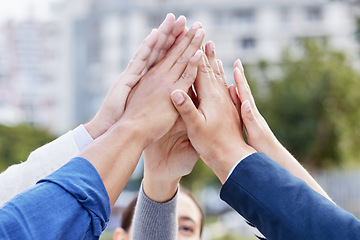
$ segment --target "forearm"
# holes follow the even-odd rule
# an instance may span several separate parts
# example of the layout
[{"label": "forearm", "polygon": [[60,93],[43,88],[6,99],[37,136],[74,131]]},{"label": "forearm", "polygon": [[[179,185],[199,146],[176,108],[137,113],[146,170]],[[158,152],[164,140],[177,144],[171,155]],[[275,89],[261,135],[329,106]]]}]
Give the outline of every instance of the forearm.
[{"label": "forearm", "polygon": [[243,160],[235,169],[221,190],[221,198],[225,201],[237,211],[245,218],[252,223],[269,239],[358,239],[360,236],[360,223],[354,216],[335,205],[312,189],[300,179],[295,177],[284,168],[264,154],[257,153],[250,156]]},{"label": "forearm", "polygon": [[72,131],[70,131],[53,141],[37,149],[31,153],[26,161],[16,165],[10,166],[7,170],[0,174],[0,206],[17,194],[35,185],[36,182],[58,169],[79,153],[76,143],[73,138]]},{"label": "forearm", "polygon": [[111,205],[113,205],[116,201],[129,179],[135,169],[141,154],[146,144],[146,138],[135,122],[127,121],[121,121],[121,120],[105,133],[94,141],[81,152],[79,156],[89,160],[97,170],[103,181],[109,195]]},{"label": "forearm", "polygon": [[295,176],[301,179],[305,182],[314,190],[325,197],[332,201],[332,200],[325,191],[316,181],[302,165],[292,156],[290,152],[288,152],[284,146],[283,146],[278,142],[277,141],[277,146],[273,148],[276,149],[276,150],[269,154],[268,154],[271,159],[273,159],[286,169]]},{"label": "forearm", "polygon": [[35,187],[18,195],[13,199],[4,205],[0,210],[0,239],[71,239],[97,239],[105,228],[110,216],[110,206],[108,197],[102,181],[100,177],[94,168],[87,160],[80,158],[75,158],[57,171],[39,182]]}]

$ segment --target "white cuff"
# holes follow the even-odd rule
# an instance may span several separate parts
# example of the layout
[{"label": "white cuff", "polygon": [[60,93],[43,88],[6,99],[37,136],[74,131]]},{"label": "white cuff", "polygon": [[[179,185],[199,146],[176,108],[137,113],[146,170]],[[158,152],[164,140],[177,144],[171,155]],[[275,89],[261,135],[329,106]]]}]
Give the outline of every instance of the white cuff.
[{"label": "white cuff", "polygon": [[73,137],[77,146],[79,150],[80,151],[81,151],[89,144],[93,141],[93,139],[82,124],[81,124],[72,131]]},{"label": "white cuff", "polygon": [[244,156],[239,160],[237,162],[232,168],[228,174],[226,180],[228,179],[238,164],[243,160],[249,156],[253,154],[254,153],[249,154]]}]

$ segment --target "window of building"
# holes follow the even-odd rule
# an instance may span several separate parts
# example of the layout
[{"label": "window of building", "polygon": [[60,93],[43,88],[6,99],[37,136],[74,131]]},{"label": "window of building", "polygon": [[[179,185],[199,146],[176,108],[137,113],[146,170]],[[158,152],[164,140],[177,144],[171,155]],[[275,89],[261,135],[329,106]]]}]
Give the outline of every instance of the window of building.
[{"label": "window of building", "polygon": [[308,21],[318,21],[322,20],[323,14],[322,9],[319,7],[309,7],[307,8],[306,9],[306,17]]},{"label": "window of building", "polygon": [[290,22],[291,20],[291,18],[290,9],[285,7],[283,8],[281,8],[279,13],[281,22],[286,23]]},{"label": "window of building", "polygon": [[253,10],[249,9],[250,10],[243,10],[237,11],[233,13],[234,22],[237,24],[242,25],[251,25],[255,23],[255,14]]},{"label": "window of building", "polygon": [[240,45],[243,50],[251,50],[256,48],[256,39],[251,37],[247,37],[249,38],[244,38],[240,40]]}]

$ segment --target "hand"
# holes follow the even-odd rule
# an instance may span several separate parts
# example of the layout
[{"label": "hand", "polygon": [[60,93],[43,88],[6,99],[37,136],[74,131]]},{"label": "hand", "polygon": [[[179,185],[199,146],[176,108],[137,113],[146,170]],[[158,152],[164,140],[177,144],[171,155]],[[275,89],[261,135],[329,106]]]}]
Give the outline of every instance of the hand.
[{"label": "hand", "polygon": [[273,133],[265,120],[260,113],[257,108],[249,86],[244,73],[244,69],[239,59],[234,63],[234,77],[237,87],[237,91],[234,85],[229,87],[230,94],[235,105],[244,122],[246,133],[249,145],[259,152],[263,152],[281,165],[289,171],[295,176],[303,180],[316,191],[332,201],[326,193],[312,177],[290,153],[286,149],[277,139]]},{"label": "hand", "polygon": [[244,156],[256,151],[246,144],[243,138],[240,124],[240,119],[228,92],[224,72],[221,65],[216,61],[215,54],[214,43],[208,41],[205,51],[207,56],[203,55],[202,62],[200,63],[197,78],[195,84],[195,89],[198,96],[199,104],[197,109],[188,95],[184,91],[176,90],[171,94],[174,105],[183,119],[185,123],[190,141],[205,162],[216,174],[223,184],[230,170],[239,159]]},{"label": "hand", "polygon": [[186,18],[181,15],[176,22],[174,14],[168,14],[165,20],[160,26],[158,30],[153,30],[147,38],[145,38],[136,53],[134,57],[130,62],[126,69],[118,78],[109,91],[102,105],[92,120],[84,125],[91,136],[95,139],[105,132],[115,123],[119,120],[124,111],[126,100],[131,90],[145,73],[155,64],[161,60],[169,49],[173,45],[177,38],[181,39],[185,33]]},{"label": "hand", "polygon": [[182,119],[178,118],[176,122],[169,132],[164,135],[160,140],[149,145],[144,152],[144,161],[145,165],[144,172],[143,190],[148,197],[154,201],[159,202],[165,202],[169,200],[173,197],[177,190],[180,179],[191,172],[199,156],[188,138],[185,125]]},{"label": "hand", "polygon": [[199,23],[195,23],[178,45],[169,52],[164,59],[154,66],[150,71],[146,73],[138,84],[134,88],[129,96],[125,111],[122,117],[121,121],[131,121],[138,126],[139,133],[144,141],[144,148],[153,142],[158,140],[168,132],[174,124],[178,117],[178,114],[174,108],[169,98],[170,94],[173,90],[178,88],[188,92],[195,79],[198,65],[201,58],[201,52],[199,49],[202,43],[204,36],[204,31]]}]

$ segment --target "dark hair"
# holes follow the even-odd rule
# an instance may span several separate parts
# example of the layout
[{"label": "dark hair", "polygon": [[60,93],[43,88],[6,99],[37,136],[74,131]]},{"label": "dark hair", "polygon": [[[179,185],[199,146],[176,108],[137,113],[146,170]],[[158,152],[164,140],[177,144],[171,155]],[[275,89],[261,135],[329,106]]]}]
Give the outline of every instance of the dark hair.
[{"label": "dark hair", "polygon": [[138,197],[138,193],[137,193],[128,204],[124,209],[122,212],[121,223],[120,225],[122,229],[123,229],[127,232],[128,232],[132,224],[135,208],[137,201]]},{"label": "dark hair", "polygon": [[[132,224],[134,214],[137,201],[138,197],[138,194],[136,194],[122,212],[121,222],[120,224],[121,228],[128,232]],[[204,222],[204,214],[200,206],[193,196],[190,191],[185,188],[181,186],[180,189],[180,193],[183,193],[191,198],[195,204],[198,208],[201,214],[201,220],[200,225],[201,223],[200,230],[200,236],[201,236],[203,228]]]}]

